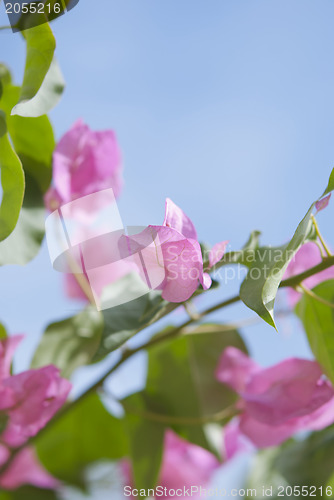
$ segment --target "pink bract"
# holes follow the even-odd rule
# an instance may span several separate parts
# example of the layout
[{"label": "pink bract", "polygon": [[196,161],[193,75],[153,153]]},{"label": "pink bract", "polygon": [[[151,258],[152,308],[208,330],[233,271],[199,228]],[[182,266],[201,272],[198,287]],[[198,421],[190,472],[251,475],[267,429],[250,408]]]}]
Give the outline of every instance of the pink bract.
[{"label": "pink bract", "polygon": [[[200,447],[192,444],[182,439],[171,430],[167,430],[165,434],[164,445],[164,451],[159,480],[158,485],[169,490],[173,490],[188,488],[192,486],[200,486],[205,487],[210,480],[215,470],[219,467],[220,463],[212,454]],[[132,474],[130,465],[127,461],[123,463],[123,471],[127,485],[132,484]],[[166,499],[171,499],[172,497],[165,494],[159,497]]]},{"label": "pink bract", "polygon": [[319,212],[323,210],[328,206],[331,196],[332,193],[329,194],[317,202],[316,201],[315,207],[318,213]]},{"label": "pink bract", "polygon": [[[9,454],[7,446],[14,448],[24,445],[30,437],[35,436],[47,423],[61,407],[65,402],[71,388],[70,382],[60,377],[59,369],[51,365],[38,369],[26,371],[16,375],[10,375],[10,364],[15,349],[23,336],[14,336],[0,341],[0,391],[1,409],[4,415],[8,420],[1,436],[0,459],[1,466],[7,461]],[[41,487],[52,488],[58,483],[39,465],[32,448],[24,448],[17,455],[7,470],[0,478],[0,484],[5,488],[14,488],[26,483],[33,484]]]},{"label": "pink bract", "polygon": [[244,353],[233,347],[228,347],[224,352],[220,360],[216,373],[217,379],[230,387],[238,393],[240,397],[237,407],[242,411],[239,420],[239,430],[251,440],[254,445],[260,448],[279,444],[300,430],[317,430],[325,427],[334,422],[334,391],[332,385],[323,376],[321,367],[318,362],[295,358],[288,359],[269,368],[261,369]]},{"label": "pink bract", "polygon": [[[54,489],[61,485],[59,481],[49,474],[39,463],[35,451],[30,447],[26,447],[19,452],[7,469],[0,477],[0,486],[5,489],[10,490],[18,488],[23,485],[30,484],[39,488]],[[0,461],[1,465],[5,463],[9,456],[9,451],[2,445],[0,445]]]},{"label": "pink bract", "polygon": [[[317,245],[312,242],[308,242],[301,247],[289,264],[283,278],[286,279],[301,273],[319,264],[322,260],[320,251]],[[311,289],[322,282],[330,279],[334,279],[334,266],[333,266],[306,279],[303,283],[307,288]],[[294,307],[302,295],[292,288],[287,289],[289,304]]]},{"label": "pink bract", "polygon": [[46,206],[53,212],[60,204],[64,204],[84,196],[109,188],[113,189],[115,197],[119,196],[123,183],[121,173],[122,169],[120,152],[115,134],[112,130],[100,131],[93,131],[79,119],[66,134],[60,139],[53,156],[53,185],[45,196]]}]

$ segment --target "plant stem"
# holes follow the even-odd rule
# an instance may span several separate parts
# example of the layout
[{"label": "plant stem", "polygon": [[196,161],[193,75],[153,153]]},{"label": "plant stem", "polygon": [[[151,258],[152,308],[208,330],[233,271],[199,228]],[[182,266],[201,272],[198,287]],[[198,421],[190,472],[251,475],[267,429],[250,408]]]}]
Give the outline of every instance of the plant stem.
[{"label": "plant stem", "polygon": [[200,425],[215,422],[219,422],[226,419],[235,416],[240,412],[236,409],[235,405],[232,405],[214,414],[200,417],[178,417],[166,415],[149,411],[139,411],[136,409],[126,407],[128,413],[135,415],[140,416],[149,420],[172,425]]},{"label": "plant stem", "polygon": [[[164,332],[154,336],[150,340],[134,349],[126,349],[117,363],[112,367],[93,385],[84,393],[75,400],[63,408],[53,419],[47,427],[53,422],[58,419],[83,398],[88,394],[100,388],[107,378],[119,368],[123,363],[136,354],[143,350],[149,349],[157,344],[173,338],[177,338],[187,327],[195,323],[204,317],[217,311],[236,303],[240,301],[240,296],[236,295],[204,310],[196,320],[191,318],[176,328]],[[302,273],[285,280],[280,283],[280,288],[287,287],[296,287],[307,278],[333,265],[334,265],[334,256],[326,258],[319,264]]]},{"label": "plant stem", "polygon": [[306,287],[301,284],[296,288],[300,288],[302,292],[303,292],[319,302],[333,309],[334,309],[334,304],[329,302],[316,294],[313,291]]},{"label": "plant stem", "polygon": [[[69,403],[61,409],[36,436],[30,438],[28,442],[12,451],[12,454],[7,463],[0,467],[0,474],[4,472],[9,467],[18,452],[35,441],[48,430],[74,407],[82,401],[85,397],[101,388],[106,379],[111,375],[125,362],[139,352],[143,350],[149,349],[156,345],[183,334],[185,329],[199,320],[208,315],[240,301],[240,295],[232,297],[206,309],[200,314],[198,319],[191,318],[179,326],[175,328],[156,335],[147,342],[136,348],[124,350],[118,362],[109,369],[102,377],[75,400]],[[334,256],[330,256],[323,259],[321,263],[302,273],[282,281],[278,288],[289,287],[296,288],[303,281],[307,278],[324,270],[334,265]]]},{"label": "plant stem", "polygon": [[314,215],[312,213],[311,217],[313,224],[314,227],[317,235],[328,257],[330,257],[332,256],[331,252],[328,247],[320,231],[316,220]]}]

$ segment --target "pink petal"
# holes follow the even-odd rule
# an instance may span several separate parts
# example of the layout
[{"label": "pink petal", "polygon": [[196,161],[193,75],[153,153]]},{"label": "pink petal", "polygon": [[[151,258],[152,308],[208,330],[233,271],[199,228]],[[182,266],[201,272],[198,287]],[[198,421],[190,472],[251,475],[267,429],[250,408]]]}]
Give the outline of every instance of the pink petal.
[{"label": "pink petal", "polygon": [[70,382],[64,379],[59,376],[59,369],[51,365],[35,370],[30,370],[8,378],[2,383],[13,391],[15,399],[15,404],[12,409],[8,409],[9,421],[5,430],[2,436],[3,441],[10,446],[14,447],[22,445],[30,437],[35,435],[39,432],[61,407],[65,402],[71,387]]},{"label": "pink petal", "polygon": [[313,361],[291,358],[275,365],[270,368],[259,371],[253,374],[243,392],[243,398],[246,403],[245,412],[250,416],[264,423],[272,425],[280,425],[292,419],[299,418],[310,414],[322,406],[334,397],[334,391],[331,385],[326,381],[321,379],[322,371],[318,363]]},{"label": "pink petal", "polygon": [[228,241],[227,240],[216,244],[213,246],[209,253],[209,268],[212,268],[215,264],[221,260],[225,252],[226,247],[228,243]]},{"label": "pink petal", "polygon": [[[171,430],[167,430],[165,434],[163,456],[158,485],[169,490],[176,490],[186,488],[191,488],[191,486],[200,486],[205,487],[210,480],[214,472],[220,465],[219,461],[211,454],[207,451],[182,439]],[[131,463],[127,460],[123,460],[121,464],[121,469],[124,476],[125,485],[133,484]],[[174,498],[164,493],[160,498],[169,499]]]},{"label": "pink petal", "polygon": [[[284,275],[284,279],[286,279],[301,273],[312,267],[313,267],[320,263],[322,260],[319,248],[314,242],[308,242],[301,247],[289,264],[287,269]],[[334,279],[334,266],[331,267],[311,277],[306,279],[303,283],[305,286],[311,289],[322,282],[330,279]],[[288,288],[288,299],[291,307],[294,307],[298,301],[301,295],[292,288]]]},{"label": "pink petal", "polygon": [[165,217],[163,225],[174,229],[187,238],[197,240],[197,233],[195,228],[192,222],[188,216],[184,213],[180,207],[173,203],[173,201],[168,198],[166,200],[165,213]]},{"label": "pink petal", "polygon": [[204,290],[206,290],[210,288],[212,284],[212,280],[209,274],[207,273],[203,273],[203,277],[201,278],[200,276],[200,283],[201,283]]},{"label": "pink petal", "polygon": [[313,431],[320,430],[331,425],[334,421],[334,397],[329,401],[319,408],[313,412],[299,419],[299,423],[300,429]]},{"label": "pink petal", "polygon": [[217,459],[207,451],[200,447],[192,444],[182,439],[169,429],[165,435],[164,453],[160,477],[159,484],[168,489],[188,488],[193,485],[204,486],[210,479],[213,473],[220,465]]},{"label": "pink petal", "polygon": [[331,193],[329,194],[317,202],[316,201],[315,207],[317,211],[318,212],[319,212],[327,207],[329,203],[331,195]]},{"label": "pink petal", "polygon": [[[92,290],[97,297],[101,297],[103,290],[109,285],[117,281],[132,271],[138,270],[134,266],[124,261],[120,260],[120,261],[111,263],[108,265],[96,268],[89,271],[89,276],[85,275]],[[65,290],[68,297],[88,301],[87,297],[80,286],[74,274],[65,274]]]},{"label": "pink petal", "polygon": [[55,211],[56,210],[60,207],[62,203],[62,199],[58,192],[55,188],[51,186],[44,196],[44,203],[47,209],[51,212]]},{"label": "pink petal", "polygon": [[93,132],[82,121],[78,121],[73,126],[60,140],[53,155],[53,185],[46,197],[46,201],[49,206],[51,200],[61,200],[63,204],[86,195],[100,191],[108,188],[112,188],[116,197],[119,196],[123,183],[121,173],[122,168],[120,150],[113,130]]},{"label": "pink petal", "polygon": [[52,476],[40,465],[33,449],[28,447],[19,452],[10,465],[7,471],[1,476],[0,481],[1,486],[6,489],[15,489],[23,485],[30,484],[40,488],[53,489],[60,486],[60,482]]},{"label": "pink petal", "polygon": [[225,460],[229,460],[233,458],[237,453],[244,452],[253,450],[253,447],[246,437],[241,433],[239,426],[239,420],[236,418],[231,421],[225,426],[223,430],[224,436],[224,444],[223,455],[225,458]]},{"label": "pink petal", "polygon": [[240,418],[240,431],[258,448],[264,448],[278,445],[295,434],[300,428],[297,421],[290,421],[285,424],[272,426],[259,421],[253,418],[247,414],[243,414]]},{"label": "pink petal", "polygon": [[200,248],[198,242],[185,239],[177,242],[164,244],[162,248],[166,277],[163,287],[162,297],[166,300],[172,302],[183,302],[189,299],[197,289],[202,280],[205,286],[203,279],[203,266]]},{"label": "pink petal", "polygon": [[[183,302],[189,299],[197,289],[201,282],[206,288],[209,284],[208,276],[203,276],[203,264],[200,246],[198,242],[190,238],[186,238],[178,231],[169,227],[163,226],[150,226],[139,234],[129,237],[124,237],[120,239],[120,253],[124,258],[137,252],[144,252],[145,275],[148,277],[151,284],[156,283],[150,288],[162,290],[162,297],[166,300],[172,302]],[[144,274],[141,278],[145,279]]]},{"label": "pink petal", "polygon": [[250,359],[247,355],[238,349],[232,346],[225,349],[220,359],[216,372],[216,378],[221,382],[227,385],[237,392],[242,393],[245,389],[252,375],[260,370],[257,364]]}]

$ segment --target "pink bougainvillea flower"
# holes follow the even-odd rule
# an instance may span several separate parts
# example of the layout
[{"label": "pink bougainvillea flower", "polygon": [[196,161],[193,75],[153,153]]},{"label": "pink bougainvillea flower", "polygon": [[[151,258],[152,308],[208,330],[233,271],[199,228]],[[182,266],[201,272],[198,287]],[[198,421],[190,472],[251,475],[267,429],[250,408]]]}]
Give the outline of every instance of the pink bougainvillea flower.
[{"label": "pink bougainvillea flower", "polygon": [[[313,267],[320,263],[322,260],[320,251],[317,245],[313,242],[308,242],[301,247],[289,264],[283,278],[286,279],[301,273],[312,267]],[[303,283],[306,287],[311,289],[322,282],[330,279],[334,279],[334,265],[325,270],[306,279]],[[302,295],[292,288],[288,288],[288,299],[291,306],[294,307]]]},{"label": "pink bougainvillea flower", "polygon": [[[30,447],[26,447],[21,450],[13,460],[12,462],[0,477],[0,486],[5,489],[10,490],[18,488],[23,485],[28,484],[33,485],[39,488],[54,489],[60,486],[60,482],[46,471],[39,463],[35,453],[34,449]],[[1,466],[7,462],[10,454],[8,449],[4,445],[0,445],[0,464]]]},{"label": "pink bougainvillea flower", "polygon": [[119,196],[122,187],[121,166],[121,156],[115,134],[112,130],[100,131],[93,131],[79,119],[73,126],[60,140],[53,155],[53,185],[45,196],[45,202],[50,211],[55,210],[59,205],[67,203],[81,197],[109,188],[113,189],[115,197]]},{"label": "pink bougainvillea flower", "polygon": [[[182,439],[171,430],[167,430],[165,434],[164,445],[164,450],[158,485],[167,489],[165,491],[191,488],[191,486],[204,487],[210,480],[215,470],[219,467],[220,463],[212,454],[200,447],[192,444]],[[123,470],[126,484],[132,484],[131,465],[127,461],[123,463]],[[171,499],[171,495],[165,494],[160,498]]]},{"label": "pink bougainvillea flower", "polygon": [[317,211],[317,213],[325,209],[328,205],[331,197],[331,193],[329,194],[317,202],[316,201],[315,207]]},{"label": "pink bougainvillea flower", "polygon": [[71,385],[67,380],[60,377],[58,368],[51,365],[35,370],[29,370],[16,375],[10,375],[10,366],[11,358],[16,347],[21,340],[23,336],[14,336],[0,341],[0,349],[2,353],[0,361],[0,394],[6,394],[5,401],[0,408],[7,413],[9,420],[1,438],[7,444],[14,447],[22,445],[30,437],[38,433],[61,407],[67,398]]},{"label": "pink bougainvillea flower", "polygon": [[175,204],[170,198],[166,198],[165,209],[165,217],[163,222],[163,226],[166,226],[174,229],[187,238],[197,240],[197,233],[193,223],[189,217],[184,213],[182,209]]},{"label": "pink bougainvillea flower", "polygon": [[29,370],[2,380],[0,385],[10,390],[15,403],[5,410],[9,417],[9,421],[2,435],[2,438],[6,444],[14,447],[22,445],[28,438],[37,434],[63,405],[67,398],[71,385],[67,380],[60,377],[59,373],[59,369],[54,366],[50,365],[34,370]]},{"label": "pink bougainvillea flower", "polygon": [[[139,233],[131,236],[121,235],[118,244],[119,260],[109,267],[105,266],[103,271],[90,272],[89,278],[90,284],[94,289],[95,295],[100,295],[103,288],[131,272],[137,272],[150,289],[162,290],[162,297],[167,301],[179,303],[188,300],[198,288],[200,283],[205,290],[210,287],[212,282],[209,274],[203,271],[203,259],[195,228],[188,216],[176,205],[169,199],[167,199],[163,226],[149,226]],[[68,275],[66,279],[67,294],[73,298],[86,299],[74,276]],[[212,265],[220,259],[224,252],[226,241],[213,247],[214,253],[210,254],[210,259]],[[97,250],[101,261],[108,263],[108,251],[112,259],[112,249],[108,246],[104,247],[102,243]],[[96,255],[96,248],[90,250]]]},{"label": "pink bougainvillea flower", "polygon": [[[200,246],[197,240],[197,234],[193,224],[187,215],[168,198],[166,202],[165,218],[162,226],[149,226],[139,234],[129,237],[123,237],[120,242],[120,252],[125,257],[145,249],[146,254],[144,274],[150,277],[152,281],[164,271],[162,277],[153,288],[162,290],[162,297],[167,301],[179,303],[188,300],[197,289],[200,283],[205,290],[211,286],[211,279],[209,275],[203,272],[203,260]],[[148,249],[152,249],[149,255]]]},{"label": "pink bougainvillea flower", "polygon": [[291,358],[266,369],[262,369],[245,354],[234,347],[228,347],[223,353],[216,373],[217,379],[230,387],[241,396],[237,406],[241,412],[239,419],[239,429],[256,446],[260,448],[279,444],[300,430],[319,430],[334,422],[334,390],[330,383],[324,379],[321,368],[317,362],[295,358]]}]

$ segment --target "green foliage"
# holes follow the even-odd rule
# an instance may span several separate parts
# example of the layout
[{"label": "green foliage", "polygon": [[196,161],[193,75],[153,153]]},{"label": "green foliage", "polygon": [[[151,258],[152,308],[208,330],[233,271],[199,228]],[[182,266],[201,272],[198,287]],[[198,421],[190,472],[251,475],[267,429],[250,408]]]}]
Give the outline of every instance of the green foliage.
[{"label": "green foliage", "polygon": [[91,362],[100,344],[103,327],[103,321],[101,313],[97,312],[92,306],[88,306],[85,310],[73,317],[49,325],[45,331],[40,343],[35,353],[32,363],[32,367],[35,368],[50,364],[54,364],[60,368],[63,376],[68,377],[72,374],[75,369]]},{"label": "green foliage", "polygon": [[[211,325],[203,325],[192,332],[177,339],[169,340],[150,348],[146,389],[144,391],[122,401],[126,412],[126,420],[129,426],[130,440],[130,449],[136,484],[139,488],[154,487],[158,474],[163,436],[163,431],[170,427],[183,438],[206,449],[220,458],[221,444],[216,442],[216,430],[214,422],[226,422],[226,417],[219,417],[219,413],[235,402],[235,395],[227,388],[215,380],[215,371],[221,354],[228,345],[233,345],[245,351],[245,347],[238,333],[234,330],[227,331],[223,325]],[[169,332],[171,328],[162,332],[163,335]],[[143,441],[148,444],[142,447]]]},{"label": "green foliage", "polygon": [[38,26],[25,30],[23,34],[26,40],[27,49],[25,71],[18,104],[12,108],[12,114],[28,117],[37,117],[46,114],[57,103],[64,86],[64,82],[56,61],[52,62],[54,59],[54,53],[56,45],[55,39],[48,23],[45,23]]},{"label": "green foliage", "polygon": [[[318,361],[323,367],[325,372],[332,382],[334,383],[334,310],[333,308],[304,293],[296,308],[296,312],[302,321],[309,343],[314,355]],[[334,280],[329,280],[320,284],[313,289],[314,293],[329,304],[334,304]]]},{"label": "green foliage", "polygon": [[38,252],[44,236],[44,224],[45,214],[43,198],[43,193],[49,188],[52,172],[52,155],[55,144],[52,127],[47,117],[43,116],[38,118],[26,118],[18,116],[10,116],[10,110],[18,99],[20,88],[15,86],[8,84],[3,86],[3,93],[0,102],[0,106],[7,116],[7,125],[10,138],[22,163],[26,179],[26,188],[22,207],[16,227],[12,233],[0,246],[0,265],[11,264],[18,264],[23,265],[30,261]]},{"label": "green foliage", "polygon": [[3,193],[0,208],[0,241],[2,241],[10,235],[16,226],[23,201],[25,182],[23,170],[21,162],[14,150],[10,142],[8,134],[6,131],[6,125],[4,113],[0,111],[0,164],[1,182]]},{"label": "green foliage", "polygon": [[127,455],[128,451],[127,437],[124,431],[123,422],[109,413],[104,407],[96,393],[90,393],[81,400],[64,416],[56,422],[52,427],[41,434],[36,441],[36,449],[40,460],[50,473],[64,482],[84,487],[84,470],[89,464],[104,459],[117,460]]},{"label": "green foliage", "polygon": [[23,265],[30,261],[35,257],[39,250],[45,234],[44,223],[44,219],[45,211],[43,202],[40,191],[33,178],[26,174],[26,186],[22,208],[15,228],[11,234],[0,244],[0,266],[11,264]]},{"label": "green foliage", "polygon": [[138,393],[125,398],[122,402],[126,412],[125,417],[125,428],[129,437],[129,446],[134,482],[137,488],[143,488],[147,489],[152,488],[157,484],[163,454],[163,450],[165,426],[161,423],[152,421],[142,417],[143,413],[154,409],[146,393]]},{"label": "green foliage", "polygon": [[145,292],[146,288],[139,276],[134,273],[130,273],[106,288],[102,296],[102,303],[106,306],[113,303],[115,299],[119,300],[124,294],[125,300],[123,304],[103,310],[104,326],[101,344],[95,358],[97,360],[102,358],[122,345],[136,333],[155,320],[165,310],[170,310],[169,304],[161,298],[161,292],[151,291],[134,300],[126,302],[130,290],[134,293]]},{"label": "green foliage", "polygon": [[3,339],[7,337],[7,333],[6,329],[4,325],[0,323],[0,339]]},{"label": "green foliage", "polygon": [[0,107],[5,111],[7,118],[8,131],[16,151],[20,158],[23,164],[24,170],[30,174],[37,182],[42,193],[45,193],[50,184],[52,175],[52,155],[55,145],[55,140],[51,124],[47,116],[43,116],[36,118],[23,117],[15,115],[11,116],[9,112],[19,97],[20,87],[10,85],[5,87],[3,96],[0,102]]},{"label": "green foliage", "polygon": [[[256,230],[251,233],[249,238],[241,250],[228,252],[224,254],[222,258],[219,262],[215,264],[211,271],[213,272],[218,269],[224,266],[229,265],[238,264],[243,265],[250,268],[254,261],[254,256],[255,252],[259,247],[259,240],[261,233]],[[204,268],[208,266],[208,262],[205,262]]]},{"label": "green foliage", "polygon": [[314,235],[312,228],[311,214],[316,202],[334,189],[334,170],[333,168],[326,191],[313,203],[304,217],[298,226],[292,238],[287,244],[277,248],[265,247],[259,248],[256,252],[256,257],[240,289],[240,295],[241,299],[249,308],[253,310],[270,325],[276,328],[274,320],[274,304],[278,288],[287,267],[289,263],[299,249],[309,238],[313,239]]},{"label": "green foliage", "polygon": [[14,491],[4,491],[0,492],[0,500],[56,500],[59,498],[55,491],[37,488],[30,486],[24,486],[19,488]]},{"label": "green foliage", "polygon": [[[209,417],[229,406],[235,401],[233,393],[222,384],[218,383],[215,378],[215,370],[223,350],[229,345],[233,345],[245,351],[244,345],[236,330],[224,331],[224,325],[204,325],[190,334],[160,344],[150,349],[149,354],[148,373],[146,391],[158,406],[162,414],[176,418],[203,419],[203,417]],[[205,425],[191,425],[181,424],[173,426],[174,430],[186,439],[215,453],[217,452]]]}]

